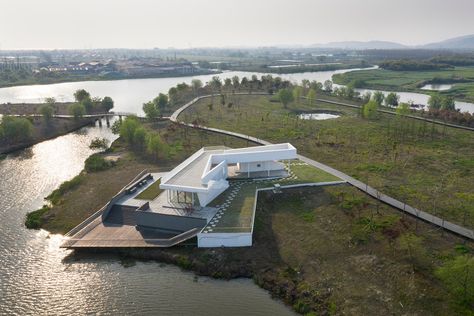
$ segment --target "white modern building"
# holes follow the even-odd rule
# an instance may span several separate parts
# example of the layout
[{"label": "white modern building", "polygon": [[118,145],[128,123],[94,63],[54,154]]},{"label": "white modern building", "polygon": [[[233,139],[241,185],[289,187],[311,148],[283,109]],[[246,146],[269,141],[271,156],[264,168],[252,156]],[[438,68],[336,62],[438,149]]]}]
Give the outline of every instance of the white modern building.
[{"label": "white modern building", "polygon": [[196,237],[198,247],[243,247],[252,245],[257,195],[262,183],[288,177],[289,173],[282,161],[297,159],[296,149],[289,143],[281,144],[234,149],[222,146],[202,148],[168,173],[151,173],[143,172],[130,184],[119,192],[100,212],[100,217],[91,222],[76,227],[68,240],[61,246],[68,248],[96,247],[170,247]]},{"label": "white modern building", "polygon": [[161,179],[160,189],[167,190],[168,201],[175,203],[187,204],[193,207],[204,207],[229,187],[228,178],[263,178],[280,177],[285,170],[285,165],[280,161],[285,160],[296,159],[297,155],[295,147],[288,143],[235,149],[223,147],[205,147],[195,153]]}]

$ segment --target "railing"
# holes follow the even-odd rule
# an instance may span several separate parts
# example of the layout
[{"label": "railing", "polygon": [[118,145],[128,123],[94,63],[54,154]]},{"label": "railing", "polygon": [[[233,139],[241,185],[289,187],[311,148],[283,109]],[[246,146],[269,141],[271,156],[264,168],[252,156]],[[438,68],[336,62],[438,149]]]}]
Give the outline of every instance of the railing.
[{"label": "railing", "polygon": [[95,240],[91,239],[86,240],[77,238],[72,238],[65,241],[63,243],[61,246],[63,248],[109,248],[132,247],[171,247],[176,245],[191,238],[196,236],[201,230],[201,228],[194,228],[178,235],[172,237],[168,239],[153,239],[119,240],[99,239]]},{"label": "railing", "polygon": [[[96,212],[91,215],[78,225],[72,229],[63,236],[68,237],[73,236],[75,235],[85,228],[101,215],[103,214],[106,209],[106,208],[110,206],[112,200],[111,200],[107,203]],[[147,172],[147,170],[145,169],[124,187],[111,199],[113,199],[123,192],[124,190],[138,179],[143,176],[143,174]],[[87,232],[82,232],[85,233]]]}]

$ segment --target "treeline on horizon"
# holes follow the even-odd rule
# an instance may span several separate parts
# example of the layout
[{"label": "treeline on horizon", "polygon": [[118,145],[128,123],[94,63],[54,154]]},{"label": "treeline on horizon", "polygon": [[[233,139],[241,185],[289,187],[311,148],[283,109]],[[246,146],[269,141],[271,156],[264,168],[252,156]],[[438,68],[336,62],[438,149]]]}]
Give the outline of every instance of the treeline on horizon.
[{"label": "treeline on horizon", "polygon": [[441,55],[443,56],[438,56],[425,60],[406,59],[390,60],[383,61],[379,63],[379,67],[383,69],[397,71],[416,71],[437,70],[452,69],[457,66],[474,66],[474,55]]}]

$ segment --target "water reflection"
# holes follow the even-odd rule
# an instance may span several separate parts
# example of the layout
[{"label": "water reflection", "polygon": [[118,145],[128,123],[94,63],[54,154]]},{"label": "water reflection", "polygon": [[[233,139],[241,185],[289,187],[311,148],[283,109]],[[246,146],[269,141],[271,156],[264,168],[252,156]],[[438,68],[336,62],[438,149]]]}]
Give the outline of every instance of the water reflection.
[{"label": "water reflection", "polygon": [[301,119],[308,120],[321,120],[334,119],[340,117],[340,115],[333,114],[329,113],[304,113],[297,116]]}]

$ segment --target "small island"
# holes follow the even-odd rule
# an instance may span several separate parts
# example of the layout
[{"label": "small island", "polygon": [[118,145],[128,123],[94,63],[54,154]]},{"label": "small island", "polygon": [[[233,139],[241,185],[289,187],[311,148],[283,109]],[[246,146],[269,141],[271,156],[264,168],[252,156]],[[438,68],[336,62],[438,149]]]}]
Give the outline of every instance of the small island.
[{"label": "small island", "polygon": [[[192,86],[182,87],[143,106],[148,119],[129,117],[114,127],[120,138],[107,150],[86,161],[85,169],[79,176],[64,184],[47,197],[48,205],[29,215],[26,221],[54,233],[66,233],[99,210],[124,188],[133,190],[135,184],[142,183],[133,195],[140,196],[146,205],[162,192],[161,182],[144,183],[142,178],[132,180],[145,169],[150,173],[164,175],[203,147],[214,146],[241,148],[257,145],[249,138],[231,136],[203,128],[207,126],[240,132],[276,142],[287,139],[304,155],[342,170],[397,198],[429,211],[433,198],[438,200],[437,214],[448,220],[468,227],[472,225],[467,204],[464,212],[454,212],[452,200],[444,204],[444,197],[456,196],[460,202],[469,197],[452,191],[462,182],[467,189],[470,185],[467,177],[449,178],[457,185],[445,185],[434,192],[415,179],[445,182],[436,177],[444,177],[445,171],[427,173],[416,166],[423,155],[431,153],[433,160],[424,160],[425,167],[437,170],[446,166],[441,163],[453,155],[458,157],[450,168],[462,172],[470,172],[466,168],[471,152],[471,132],[409,117],[405,112],[380,109],[376,102],[352,101],[319,89],[317,99],[307,88],[274,81],[270,85],[281,85],[276,95],[261,95],[262,90],[252,88],[251,94],[238,94],[239,88],[244,91],[249,87],[239,87],[234,90],[217,85],[218,79],[195,90]],[[284,185],[338,181],[336,177],[296,159],[287,163],[287,170],[293,173],[284,183],[266,182],[262,190],[255,194],[258,185],[250,185],[217,197],[214,205],[224,205],[232,193],[232,200],[212,230],[228,215],[246,216],[254,214],[252,247],[228,247],[198,248],[198,236],[179,246],[160,248],[155,247],[121,248],[107,249],[128,260],[148,259],[175,264],[198,274],[219,278],[251,277],[261,286],[302,314],[359,313],[373,314],[381,310],[402,313],[450,314],[454,309],[460,313],[466,313],[466,302],[457,300],[463,289],[452,284],[460,284],[458,265],[468,267],[471,263],[472,242],[381,202],[349,184],[284,188]],[[299,119],[301,111],[338,111],[341,117],[320,121]],[[181,124],[160,118],[160,113],[172,112],[195,97],[199,98],[178,111]],[[221,97],[199,97],[215,89],[221,90]],[[370,304],[358,304],[361,296],[370,299]],[[181,197],[192,204],[192,195]],[[399,141],[395,147],[390,139]],[[437,151],[441,143],[445,150]]]}]

